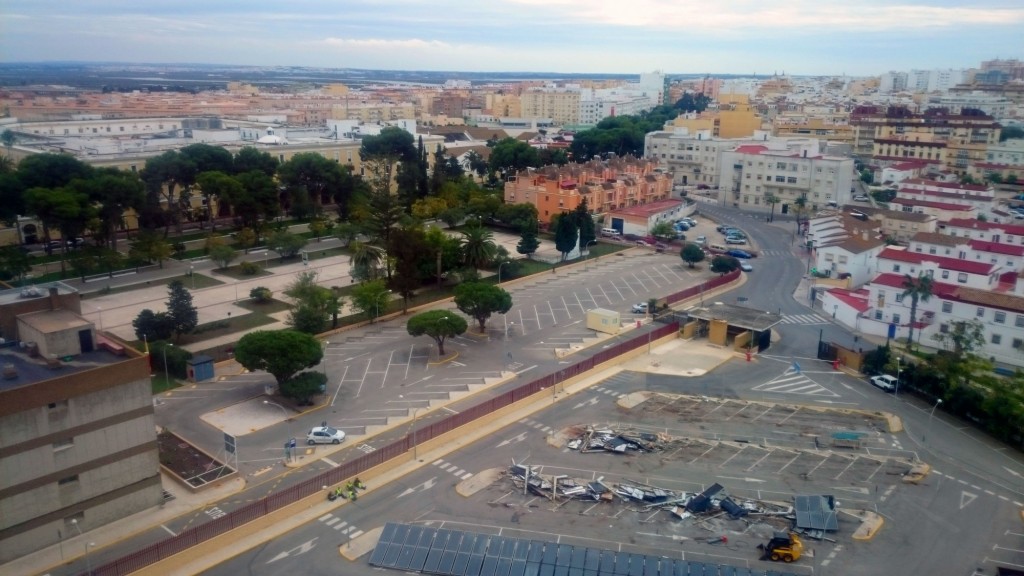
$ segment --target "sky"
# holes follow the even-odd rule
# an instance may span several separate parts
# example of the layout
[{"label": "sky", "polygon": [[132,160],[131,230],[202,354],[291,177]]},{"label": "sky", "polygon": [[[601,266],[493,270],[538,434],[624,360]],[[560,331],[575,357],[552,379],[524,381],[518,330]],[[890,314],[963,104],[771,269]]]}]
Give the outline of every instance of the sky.
[{"label": "sky", "polygon": [[873,76],[892,70],[977,67],[983,59],[1024,57],[1024,0],[560,0],[0,0],[0,62],[87,61],[150,63],[178,63],[483,72],[636,73],[640,72],[820,75]]}]

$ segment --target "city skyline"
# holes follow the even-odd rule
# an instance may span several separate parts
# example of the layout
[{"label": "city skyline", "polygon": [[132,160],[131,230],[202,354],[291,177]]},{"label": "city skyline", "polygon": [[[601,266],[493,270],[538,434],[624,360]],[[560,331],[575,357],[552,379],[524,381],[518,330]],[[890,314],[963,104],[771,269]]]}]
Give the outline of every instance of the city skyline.
[{"label": "city skyline", "polygon": [[793,0],[780,6],[742,0],[636,0],[624,11],[623,4],[609,0],[503,0],[484,3],[459,0],[438,4],[415,0],[389,1],[387,9],[367,0],[336,2],[321,0],[284,4],[255,0],[242,7],[223,3],[155,0],[142,4],[117,0],[90,0],[72,3],[7,0],[0,30],[0,60],[7,62],[86,61],[207,64],[481,72],[520,71],[563,73],[635,73],[658,70],[668,73],[770,74],[875,76],[890,70],[976,67],[983,59],[1020,57],[1019,31],[1024,21],[1024,6],[1004,0],[985,0],[967,5],[961,0],[865,0],[854,7],[836,0]]}]

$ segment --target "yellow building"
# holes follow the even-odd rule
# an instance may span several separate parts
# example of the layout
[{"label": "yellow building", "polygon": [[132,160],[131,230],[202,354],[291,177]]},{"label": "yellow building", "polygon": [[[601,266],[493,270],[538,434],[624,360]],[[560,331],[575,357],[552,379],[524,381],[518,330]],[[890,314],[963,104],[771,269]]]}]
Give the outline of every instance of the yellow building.
[{"label": "yellow building", "polygon": [[746,95],[738,94],[720,94],[718,101],[719,105],[718,118],[718,129],[715,135],[723,139],[748,137],[753,135],[755,131],[762,128],[762,119],[750,104],[749,99]]},{"label": "yellow building", "polygon": [[342,84],[330,84],[323,87],[322,91],[325,95],[336,96],[345,96],[349,94],[350,90],[346,85]]},{"label": "yellow building", "polygon": [[540,89],[527,91],[521,95],[521,118],[551,118],[555,124],[575,124],[579,122],[580,114],[580,92],[573,90]]},{"label": "yellow building", "polygon": [[485,110],[492,116],[517,118],[522,117],[522,109],[520,97],[512,94],[493,94],[489,93],[485,95]]}]

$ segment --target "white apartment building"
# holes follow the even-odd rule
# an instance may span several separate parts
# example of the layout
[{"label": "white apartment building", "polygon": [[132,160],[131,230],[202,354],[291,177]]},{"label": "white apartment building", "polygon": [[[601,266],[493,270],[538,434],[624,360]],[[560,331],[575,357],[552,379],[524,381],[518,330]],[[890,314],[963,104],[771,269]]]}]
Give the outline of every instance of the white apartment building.
[{"label": "white apartment building", "polygon": [[951,114],[960,114],[964,108],[970,108],[982,110],[986,114],[998,118],[1004,118],[1017,107],[1012,101],[1002,96],[998,96],[980,92],[971,92],[969,93],[941,94],[928,97],[928,107],[936,107],[947,108]]},{"label": "white apartment building", "polygon": [[794,209],[797,199],[805,198],[807,207],[814,212],[830,206],[838,206],[846,203],[850,200],[854,169],[854,161],[850,158],[834,157],[811,153],[805,150],[798,154],[787,151],[777,151],[760,144],[738,146],[734,150],[722,152],[720,183],[718,200],[724,205],[728,204],[748,209],[768,211],[772,208],[765,200],[770,195],[777,199],[776,211],[785,214]]},{"label": "white apartment building", "polygon": [[832,278],[848,279],[850,286],[860,286],[871,280],[877,273],[877,257],[886,246],[884,240],[872,236],[865,230],[861,235],[847,237],[836,243],[815,249],[815,267],[818,271],[827,275]]},{"label": "white apartment building", "polygon": [[992,164],[1014,166],[1024,166],[1024,139],[1013,139],[1002,142],[997,145],[989,145],[986,152],[986,163]]},{"label": "white apartment building", "polygon": [[1019,225],[1008,223],[1001,223],[985,222],[974,219],[953,219],[939,224],[939,231],[950,236],[1010,245],[1024,246],[1024,225]]}]

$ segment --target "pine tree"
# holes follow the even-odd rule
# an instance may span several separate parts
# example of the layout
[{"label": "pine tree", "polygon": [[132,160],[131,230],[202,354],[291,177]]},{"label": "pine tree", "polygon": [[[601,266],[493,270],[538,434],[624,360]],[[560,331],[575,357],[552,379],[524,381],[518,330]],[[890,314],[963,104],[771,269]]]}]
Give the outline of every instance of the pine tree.
[{"label": "pine tree", "polygon": [[529,258],[538,250],[540,243],[537,237],[537,227],[535,219],[531,224],[524,225],[521,234],[521,238],[516,248],[518,253],[522,254]]},{"label": "pine tree", "polygon": [[172,325],[176,341],[180,339],[181,334],[190,333],[198,326],[198,314],[197,309],[194,305],[192,295],[184,286],[181,281],[174,281],[169,286],[169,298],[167,302],[168,316]]}]

